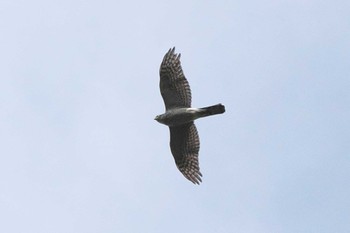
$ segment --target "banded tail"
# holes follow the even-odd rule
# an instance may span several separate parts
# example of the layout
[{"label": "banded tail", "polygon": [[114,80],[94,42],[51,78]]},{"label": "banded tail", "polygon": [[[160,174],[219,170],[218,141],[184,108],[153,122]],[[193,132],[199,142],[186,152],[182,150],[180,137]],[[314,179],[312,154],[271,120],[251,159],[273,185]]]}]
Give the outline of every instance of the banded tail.
[{"label": "banded tail", "polygon": [[225,112],[225,106],[221,104],[217,104],[212,106],[201,108],[199,109],[204,111],[202,112],[201,110],[201,117],[210,116],[212,115],[221,114]]}]

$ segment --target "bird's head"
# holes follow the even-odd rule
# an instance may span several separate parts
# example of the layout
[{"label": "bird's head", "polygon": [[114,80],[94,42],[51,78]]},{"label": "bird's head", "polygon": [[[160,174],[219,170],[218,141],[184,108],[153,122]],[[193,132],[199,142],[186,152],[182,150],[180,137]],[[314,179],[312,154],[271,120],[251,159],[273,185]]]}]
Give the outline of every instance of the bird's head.
[{"label": "bird's head", "polygon": [[153,119],[159,122],[161,118],[161,117],[162,116],[158,115]]},{"label": "bird's head", "polygon": [[165,119],[164,114],[160,115],[158,115],[153,119],[155,120],[162,124],[165,124],[164,120],[165,122]]}]

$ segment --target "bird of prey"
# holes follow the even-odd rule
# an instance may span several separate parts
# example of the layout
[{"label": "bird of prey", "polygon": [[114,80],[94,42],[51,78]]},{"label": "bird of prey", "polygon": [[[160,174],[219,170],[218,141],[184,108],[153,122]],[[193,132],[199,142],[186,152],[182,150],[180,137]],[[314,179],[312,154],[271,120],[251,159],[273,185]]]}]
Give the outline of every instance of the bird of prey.
[{"label": "bird of prey", "polygon": [[175,47],[166,52],[160,67],[160,91],[163,98],[166,110],[164,114],[158,115],[155,118],[158,122],[169,126],[170,132],[170,147],[178,169],[186,178],[195,184],[200,184],[202,175],[200,171],[198,157],[200,143],[198,133],[194,121],[199,118],[205,117],[217,114],[221,114],[225,112],[225,107],[221,104],[217,104],[212,106],[201,108],[191,108],[191,92],[189,84],[183,72],[180,61],[181,54],[175,54]]}]

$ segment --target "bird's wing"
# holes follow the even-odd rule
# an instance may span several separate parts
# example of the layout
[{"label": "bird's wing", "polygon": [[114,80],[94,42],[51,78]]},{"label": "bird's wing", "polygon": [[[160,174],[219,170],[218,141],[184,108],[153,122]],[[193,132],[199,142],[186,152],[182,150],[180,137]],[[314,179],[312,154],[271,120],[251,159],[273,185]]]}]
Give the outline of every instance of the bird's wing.
[{"label": "bird's wing", "polygon": [[166,110],[178,107],[191,107],[191,92],[189,84],[185,77],[181,66],[180,59],[181,54],[174,54],[175,47],[167,52],[164,57],[160,67],[160,90],[165,104]]},{"label": "bird's wing", "polygon": [[176,165],[182,174],[189,180],[195,184],[200,184],[202,175],[200,171],[198,157],[199,150],[200,144],[198,133],[196,127],[194,123],[190,123],[183,125],[174,127],[170,127],[170,144],[171,150],[175,160]]}]

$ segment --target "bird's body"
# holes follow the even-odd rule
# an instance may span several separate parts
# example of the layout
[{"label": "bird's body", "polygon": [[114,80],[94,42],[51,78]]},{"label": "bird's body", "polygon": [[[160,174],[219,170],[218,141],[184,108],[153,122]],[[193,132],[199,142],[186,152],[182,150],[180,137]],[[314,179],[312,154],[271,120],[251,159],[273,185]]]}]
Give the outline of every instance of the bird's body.
[{"label": "bird's body", "polygon": [[180,54],[178,55],[174,53],[175,48],[168,51],[164,57],[160,67],[160,89],[165,105],[167,111],[163,114],[159,115],[155,118],[158,122],[169,126],[170,132],[170,144],[171,150],[178,168],[187,179],[196,184],[200,184],[202,175],[199,168],[198,156],[200,143],[198,133],[194,123],[196,119],[217,114],[221,114],[225,112],[225,107],[221,104],[211,106],[202,108],[191,108],[191,91],[188,82],[183,73],[180,62]]},{"label": "bird's body", "polygon": [[164,124],[168,126],[177,126],[192,122],[197,119],[208,116],[223,113],[225,110],[224,106],[220,104],[215,105],[204,108],[180,108],[170,109],[168,110],[163,114],[156,116],[155,120],[156,120],[160,123]]}]

